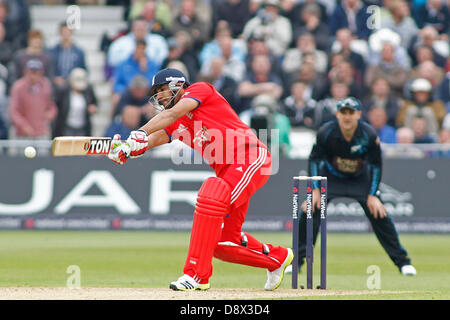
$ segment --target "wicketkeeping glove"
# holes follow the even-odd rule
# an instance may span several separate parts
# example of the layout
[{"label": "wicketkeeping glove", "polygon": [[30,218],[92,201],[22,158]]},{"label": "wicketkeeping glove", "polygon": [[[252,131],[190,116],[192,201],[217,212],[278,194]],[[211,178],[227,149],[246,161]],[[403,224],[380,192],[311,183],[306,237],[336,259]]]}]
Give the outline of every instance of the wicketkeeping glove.
[{"label": "wicketkeeping glove", "polygon": [[128,136],[127,143],[129,144],[130,148],[130,156],[131,158],[135,158],[139,157],[143,155],[147,149],[148,145],[148,137],[147,133],[143,130],[137,130],[131,132],[129,138]]},{"label": "wicketkeeping glove", "polygon": [[120,165],[122,165],[127,161],[130,156],[130,147],[128,143],[127,142],[123,142],[121,141],[121,137],[119,134],[115,134],[111,143],[112,145],[110,152],[108,154],[108,158]]}]

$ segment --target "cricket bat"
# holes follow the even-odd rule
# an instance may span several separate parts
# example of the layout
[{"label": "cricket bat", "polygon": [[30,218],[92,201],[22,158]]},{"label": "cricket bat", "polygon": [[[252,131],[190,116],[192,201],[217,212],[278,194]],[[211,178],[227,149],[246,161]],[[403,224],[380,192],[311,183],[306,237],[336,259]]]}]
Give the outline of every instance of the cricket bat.
[{"label": "cricket bat", "polygon": [[75,156],[98,155],[104,155],[108,154],[111,148],[111,144],[112,138],[108,137],[89,137],[63,136],[61,137],[55,137],[52,142],[52,146],[51,151],[52,156]]}]

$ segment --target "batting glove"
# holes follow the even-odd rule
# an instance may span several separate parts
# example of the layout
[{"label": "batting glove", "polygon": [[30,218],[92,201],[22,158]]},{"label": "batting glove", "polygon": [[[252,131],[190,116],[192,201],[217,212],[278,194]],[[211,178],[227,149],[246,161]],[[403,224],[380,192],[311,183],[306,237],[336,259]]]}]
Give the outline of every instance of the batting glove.
[{"label": "batting glove", "polygon": [[130,151],[130,156],[131,158],[135,158],[139,157],[143,155],[147,149],[148,145],[148,137],[147,133],[143,130],[137,130],[131,132],[129,138],[128,136],[127,143],[129,144],[131,152]]},{"label": "batting glove", "polygon": [[112,147],[108,154],[108,158],[120,165],[122,165],[127,161],[130,156],[130,147],[128,143],[126,141],[125,143],[121,141],[121,137],[119,134],[115,134],[113,138],[112,143],[111,141]]}]

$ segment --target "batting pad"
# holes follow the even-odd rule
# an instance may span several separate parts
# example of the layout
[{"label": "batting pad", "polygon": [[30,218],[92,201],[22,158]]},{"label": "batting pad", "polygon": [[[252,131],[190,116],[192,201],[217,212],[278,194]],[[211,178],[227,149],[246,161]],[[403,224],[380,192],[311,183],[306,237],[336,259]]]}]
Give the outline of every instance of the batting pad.
[{"label": "batting pad", "polygon": [[272,271],[280,267],[282,262],[286,257],[287,250],[285,248],[278,246],[276,247],[270,244],[264,244],[260,242],[248,233],[242,233],[246,240],[244,244],[241,240],[240,244],[229,241],[219,242],[214,253],[215,258],[228,262],[240,264],[267,269]]},{"label": "batting pad", "polygon": [[229,212],[230,205],[231,189],[227,183],[223,179],[215,177],[209,177],[203,184],[199,191],[194,216],[191,234],[189,250],[184,269],[184,273],[189,275],[197,281],[208,280],[212,273],[212,260],[215,249],[220,238],[224,216]]}]

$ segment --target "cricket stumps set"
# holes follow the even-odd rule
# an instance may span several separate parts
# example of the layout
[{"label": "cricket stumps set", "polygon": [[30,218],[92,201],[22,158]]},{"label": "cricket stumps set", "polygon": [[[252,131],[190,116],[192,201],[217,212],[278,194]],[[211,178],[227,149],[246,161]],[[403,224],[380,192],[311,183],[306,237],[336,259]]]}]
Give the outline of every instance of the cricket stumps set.
[{"label": "cricket stumps set", "polygon": [[293,201],[292,205],[293,209],[292,213],[293,227],[293,246],[294,258],[292,264],[292,289],[298,289],[298,270],[299,230],[300,208],[301,210],[300,193],[301,187],[306,184],[306,212],[304,213],[306,216],[306,267],[307,273],[306,277],[307,285],[307,289],[313,289],[313,270],[314,254],[313,231],[313,214],[318,214],[313,212],[313,184],[315,180],[319,183],[320,193],[320,225],[321,243],[320,247],[321,251],[320,272],[320,285],[316,287],[319,289],[326,289],[326,281],[327,233],[327,228],[326,224],[327,220],[327,178],[320,176],[297,176],[293,178]]}]

